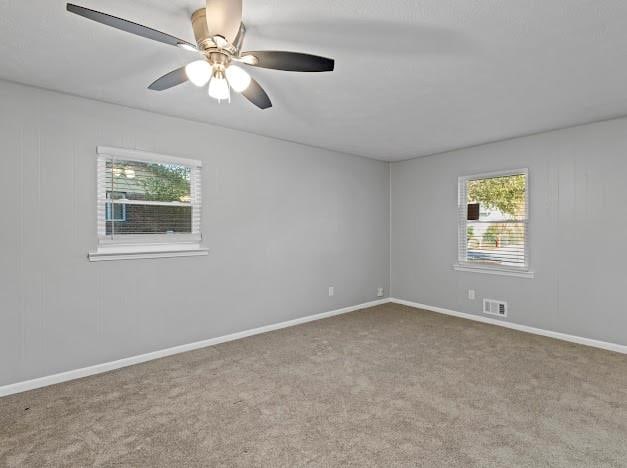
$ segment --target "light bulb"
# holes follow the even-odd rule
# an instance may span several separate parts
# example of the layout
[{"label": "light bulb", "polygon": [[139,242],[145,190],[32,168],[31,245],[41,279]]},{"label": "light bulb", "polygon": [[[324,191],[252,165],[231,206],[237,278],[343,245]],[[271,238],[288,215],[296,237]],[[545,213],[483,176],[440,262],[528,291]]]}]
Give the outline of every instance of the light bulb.
[{"label": "light bulb", "polygon": [[211,76],[211,66],[204,60],[198,60],[188,64],[185,68],[185,71],[188,78],[193,84],[199,87],[206,85],[209,80]]},{"label": "light bulb", "polygon": [[224,76],[224,71],[216,70],[213,75],[209,83],[208,92],[209,96],[219,101],[222,100],[230,100],[230,90],[229,85],[227,81]]},{"label": "light bulb", "polygon": [[226,70],[225,74],[227,78],[230,85],[235,91],[240,93],[247,89],[250,84],[251,80],[250,75],[246,71],[239,67],[235,65],[230,65]]}]

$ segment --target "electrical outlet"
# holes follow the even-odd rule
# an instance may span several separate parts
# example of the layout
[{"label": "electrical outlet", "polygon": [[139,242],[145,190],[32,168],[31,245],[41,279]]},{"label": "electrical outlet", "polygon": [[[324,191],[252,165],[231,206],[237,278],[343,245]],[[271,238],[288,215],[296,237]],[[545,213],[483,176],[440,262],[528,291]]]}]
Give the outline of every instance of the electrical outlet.
[{"label": "electrical outlet", "polygon": [[333,286],[329,286],[328,291],[328,293],[329,297],[335,296],[334,295],[334,288]]},{"label": "electrical outlet", "polygon": [[377,297],[383,297],[384,293],[384,289],[382,288],[378,288],[377,291]]},{"label": "electrical outlet", "polygon": [[473,289],[469,289],[468,292],[468,299],[473,300],[475,300],[475,290]]}]

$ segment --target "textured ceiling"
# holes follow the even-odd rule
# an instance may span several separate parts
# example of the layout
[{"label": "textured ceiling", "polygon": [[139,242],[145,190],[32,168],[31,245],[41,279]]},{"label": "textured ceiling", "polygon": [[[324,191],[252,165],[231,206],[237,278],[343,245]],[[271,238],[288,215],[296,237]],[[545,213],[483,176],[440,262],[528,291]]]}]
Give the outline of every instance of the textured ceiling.
[{"label": "textured ceiling", "polygon": [[[368,0],[244,0],[244,20],[250,30],[244,48],[293,50],[331,56],[337,60],[335,73],[303,74],[256,69],[250,72],[266,88],[275,106],[267,111],[259,111],[237,95],[230,104],[218,104],[190,83],[159,94],[145,89],[155,78],[196,58],[194,54],[115,30],[65,12],[64,0],[3,0],[0,4],[0,78],[316,146],[386,160],[400,160],[501,139],[627,114],[627,2],[623,0]],[[193,42],[189,14],[204,3],[200,0],[74,0],[78,4],[136,21]]]}]

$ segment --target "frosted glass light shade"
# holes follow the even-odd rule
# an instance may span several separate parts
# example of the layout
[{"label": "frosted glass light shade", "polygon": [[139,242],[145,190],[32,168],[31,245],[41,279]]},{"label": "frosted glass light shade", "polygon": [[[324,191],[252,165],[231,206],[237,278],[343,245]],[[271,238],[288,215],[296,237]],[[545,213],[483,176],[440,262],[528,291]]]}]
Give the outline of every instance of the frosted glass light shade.
[{"label": "frosted glass light shade", "polygon": [[214,75],[211,79],[209,84],[208,91],[209,96],[220,101],[221,100],[230,100],[230,93],[229,84],[222,74],[222,76],[218,76]]},{"label": "frosted glass light shade", "polygon": [[225,73],[229,83],[233,90],[240,93],[247,89],[250,84],[251,80],[250,75],[246,71],[239,67],[235,65],[231,65],[226,69]]},{"label": "frosted glass light shade", "polygon": [[188,78],[195,86],[201,87],[207,84],[210,79],[211,75],[211,67],[207,61],[203,60],[198,60],[188,64],[185,68],[185,71]]}]

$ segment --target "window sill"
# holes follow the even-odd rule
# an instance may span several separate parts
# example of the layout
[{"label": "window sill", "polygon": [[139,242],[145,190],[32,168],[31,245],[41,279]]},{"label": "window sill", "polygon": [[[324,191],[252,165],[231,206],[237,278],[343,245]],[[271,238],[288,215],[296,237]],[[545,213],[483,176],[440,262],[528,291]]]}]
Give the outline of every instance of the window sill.
[{"label": "window sill", "polygon": [[452,268],[457,271],[480,273],[487,274],[505,276],[533,279],[536,274],[532,271],[519,271],[506,269],[478,267],[465,265],[455,264]]},{"label": "window sill", "polygon": [[143,259],[166,258],[179,257],[202,256],[208,255],[208,249],[200,247],[198,244],[164,244],[160,245],[135,245],[113,246],[102,246],[98,248],[96,252],[89,252],[88,257],[90,262],[121,260]]}]

